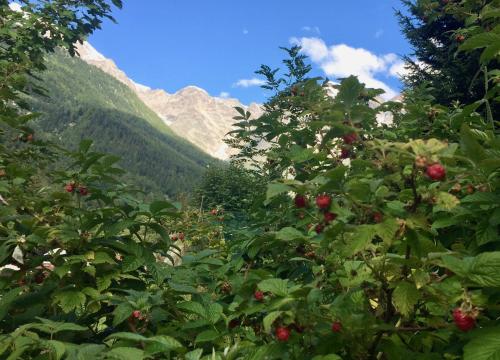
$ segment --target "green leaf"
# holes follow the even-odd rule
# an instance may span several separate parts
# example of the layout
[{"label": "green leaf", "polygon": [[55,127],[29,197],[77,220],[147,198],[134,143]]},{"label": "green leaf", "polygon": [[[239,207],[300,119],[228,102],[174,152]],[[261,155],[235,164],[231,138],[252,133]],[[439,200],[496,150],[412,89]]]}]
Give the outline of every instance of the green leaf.
[{"label": "green leaf", "polygon": [[452,226],[460,222],[459,218],[452,217],[447,214],[446,213],[447,217],[440,218],[434,221],[432,225],[432,229],[435,230]]},{"label": "green leaf", "polygon": [[201,357],[203,353],[203,349],[198,349],[194,350],[185,354],[185,360],[199,360]]},{"label": "green leaf", "polygon": [[119,347],[113,349],[106,353],[105,353],[107,358],[115,359],[120,360],[140,360],[144,359],[144,351],[136,348],[126,347]]},{"label": "green leaf", "polygon": [[57,322],[51,320],[38,317],[36,319],[40,321],[43,325],[47,326],[48,331],[46,331],[46,332],[54,334],[64,331],[86,331],[89,329],[88,328],[72,323]]},{"label": "green leaf", "polygon": [[278,195],[285,193],[286,193],[293,190],[290,186],[282,183],[270,183],[267,188],[266,197],[266,205],[269,204],[270,200]]},{"label": "green leaf", "polygon": [[146,342],[151,343],[154,345],[155,353],[157,349],[159,351],[157,352],[170,351],[177,351],[183,349],[183,347],[181,343],[174,338],[170,336],[164,335],[157,335],[159,336],[154,336],[150,338],[148,338]]},{"label": "green leaf", "polygon": [[276,319],[277,319],[281,316],[282,312],[283,311],[275,311],[270,313],[264,317],[263,322],[265,332],[269,333],[271,331],[272,325]]},{"label": "green leaf", "polygon": [[487,332],[482,333],[477,337],[471,340],[464,348],[464,360],[500,360],[500,327],[497,327]]},{"label": "green leaf", "polygon": [[304,235],[298,230],[294,228],[290,227],[286,227],[279,230],[276,234],[276,238],[280,240],[286,241],[290,241],[304,238]]},{"label": "green leaf", "polygon": [[311,360],[341,360],[343,359],[339,356],[335,354],[331,354],[327,355],[322,355],[316,356]]},{"label": "green leaf", "polygon": [[461,146],[464,153],[466,155],[472,160],[477,163],[484,159],[486,156],[485,152],[482,146],[478,143],[470,129],[467,124],[464,123],[461,128],[460,137]]},{"label": "green leaf", "polygon": [[115,339],[131,341],[137,342],[141,342],[147,340],[147,338],[139,334],[130,332],[119,332],[117,333],[112,334],[106,338],[109,339]]},{"label": "green leaf", "polygon": [[184,310],[198,315],[204,318],[206,317],[206,312],[204,306],[200,303],[192,301],[187,301],[189,302],[183,302],[178,304],[177,306],[180,310]]},{"label": "green leaf", "polygon": [[59,304],[64,312],[68,313],[81,307],[85,304],[86,296],[81,292],[77,290],[68,290],[70,291],[65,291],[58,293],[54,296],[54,303]]},{"label": "green leaf", "polygon": [[258,288],[263,291],[266,292],[270,292],[275,295],[283,297],[288,295],[288,287],[287,289],[288,280],[278,279],[274,278],[272,279],[267,279],[262,281],[258,284]]},{"label": "green leaf", "polygon": [[341,81],[341,84],[338,86],[339,92],[336,97],[336,99],[343,103],[346,108],[351,108],[358,98],[360,94],[364,87],[359,81],[357,77],[353,76],[349,76]]},{"label": "green leaf", "polygon": [[62,359],[66,352],[66,348],[65,344],[59,341],[53,340],[48,340],[46,343],[48,347],[54,355],[55,356],[50,358],[53,359],[58,360]]},{"label": "green leaf", "polygon": [[420,295],[414,283],[402,282],[395,287],[393,294],[393,303],[395,307],[402,315],[407,316],[410,314],[418,300]]},{"label": "green leaf", "polygon": [[360,225],[355,228],[354,232],[348,233],[346,235],[346,244],[343,249],[342,252],[345,256],[349,257],[357,253],[366,249],[370,244],[376,233],[375,229],[376,225]]},{"label": "green leaf", "polygon": [[375,229],[376,233],[386,244],[391,245],[395,237],[397,231],[399,230],[400,226],[396,218],[387,218],[381,223],[376,225]]},{"label": "green leaf", "polygon": [[114,318],[113,319],[113,326],[116,326],[120,324],[128,318],[129,318],[132,313],[135,309],[128,303],[121,303],[114,309],[113,314]]},{"label": "green leaf", "polygon": [[475,257],[470,266],[469,271],[467,277],[472,281],[477,284],[481,286],[490,287],[500,287],[500,252],[485,252]]},{"label": "green leaf", "polygon": [[126,255],[123,261],[122,262],[122,271],[125,272],[131,272],[138,269],[140,267],[145,263],[144,259],[142,257],[133,255]]},{"label": "green leaf", "polygon": [[306,149],[303,148],[299,146],[295,145],[296,146],[293,146],[290,152],[290,156],[291,160],[297,163],[301,163],[311,159],[314,158],[314,151],[311,149],[306,148]]},{"label": "green leaf", "polygon": [[209,322],[213,324],[217,323],[222,316],[223,312],[223,308],[220,304],[216,303],[212,303],[208,305],[207,305],[205,309],[205,317]]},{"label": "green leaf", "polygon": [[150,211],[151,213],[156,215],[156,214],[160,213],[164,210],[167,209],[171,210],[172,209],[176,209],[174,205],[169,202],[165,201],[155,201],[149,205]]},{"label": "green leaf", "polygon": [[109,237],[120,234],[120,233],[129,228],[138,224],[139,223],[133,220],[122,220],[110,226],[106,229],[106,233]]},{"label": "green leaf", "polygon": [[217,332],[213,330],[207,330],[205,331],[204,331],[199,334],[198,335],[195,340],[195,343],[205,342],[209,342],[215,340],[220,337],[220,334]]}]

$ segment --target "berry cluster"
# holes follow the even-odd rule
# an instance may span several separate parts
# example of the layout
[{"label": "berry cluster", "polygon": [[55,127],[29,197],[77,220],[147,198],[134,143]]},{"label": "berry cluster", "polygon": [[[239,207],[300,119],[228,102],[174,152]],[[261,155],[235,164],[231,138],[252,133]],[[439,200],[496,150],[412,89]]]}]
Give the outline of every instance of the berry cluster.
[{"label": "berry cluster", "polygon": [[79,184],[74,183],[76,182],[71,182],[65,185],[65,191],[69,193],[77,193],[82,196],[87,196],[89,193],[88,189],[86,186]]}]

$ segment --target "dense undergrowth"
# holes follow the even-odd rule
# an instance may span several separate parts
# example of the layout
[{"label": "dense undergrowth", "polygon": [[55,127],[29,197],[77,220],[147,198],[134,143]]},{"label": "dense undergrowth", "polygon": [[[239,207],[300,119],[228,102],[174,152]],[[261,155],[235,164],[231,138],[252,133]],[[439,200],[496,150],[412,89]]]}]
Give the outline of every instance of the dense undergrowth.
[{"label": "dense undergrowth", "polygon": [[[448,107],[434,104],[423,88],[407,90],[403,103],[385,103],[373,108],[381,91],[367,88],[352,76],[336,84],[307,76],[310,69],[298,48],[287,49],[286,75],[263,66],[259,73],[266,76],[271,93],[264,115],[254,121],[241,109],[228,143],[241,151],[233,160],[253,170],[226,174],[254,185],[250,190],[233,187],[216,171],[209,175],[199,194],[209,208],[188,209],[163,200],[146,203],[138,199],[135,192],[118,180],[123,171],[116,166],[117,158],[93,151],[91,142],[83,141],[78,150],[69,153],[39,140],[28,125],[33,115],[23,110],[17,94],[24,89],[26,73],[43,66],[40,54],[57,46],[69,46],[93,29],[110,10],[104,1],[77,2],[84,10],[65,12],[74,1],[62,1],[56,11],[46,11],[41,1],[22,14],[10,11],[6,1],[0,2],[0,18],[5,29],[0,42],[7,45],[2,54],[2,78],[0,116],[5,128],[0,147],[0,340],[0,358],[11,359],[396,359],[497,359],[500,353],[500,187],[500,143],[497,122],[491,110],[498,100],[498,45],[500,26],[483,28],[483,21],[498,23],[498,10],[486,1],[477,13],[477,1],[466,0],[439,7],[448,16],[465,16],[464,36],[457,51],[482,51],[477,74],[485,79],[482,99]],[[50,28],[53,38],[37,37],[29,30],[32,25]],[[377,124],[378,112],[393,111],[393,125]],[[57,156],[70,166],[54,171],[43,171]],[[234,211],[245,214],[243,226],[235,221]],[[220,193],[211,191],[211,180],[221,184]],[[90,23],[81,15],[96,16]],[[333,86],[336,97],[327,96]]]}]

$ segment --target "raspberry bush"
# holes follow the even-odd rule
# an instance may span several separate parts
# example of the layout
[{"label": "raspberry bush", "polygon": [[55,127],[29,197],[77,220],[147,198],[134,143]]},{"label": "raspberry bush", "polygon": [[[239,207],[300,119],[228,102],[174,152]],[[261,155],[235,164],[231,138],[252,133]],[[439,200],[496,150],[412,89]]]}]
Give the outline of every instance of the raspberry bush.
[{"label": "raspberry bush", "polygon": [[[500,145],[497,121],[490,110],[498,104],[498,26],[487,31],[478,25],[485,19],[498,19],[498,11],[487,5],[474,14],[469,8],[471,0],[446,2],[447,16],[468,17],[459,51],[478,51],[482,54],[477,73],[485,78],[484,99],[451,107],[434,107],[429,97],[409,91],[401,103],[379,101],[380,90],[368,89],[353,76],[336,83],[308,76],[310,68],[298,47],[287,49],[286,75],[264,65],[258,72],[267,78],[266,88],[272,92],[262,117],[255,119],[241,109],[228,143],[238,150],[233,166],[246,166],[248,184],[266,184],[265,191],[247,191],[235,217],[225,194],[230,194],[238,203],[238,193],[229,186],[210,195],[209,209],[161,200],[145,203],[138,191],[122,183],[116,157],[94,152],[90,141],[82,142],[77,152],[68,152],[38,140],[27,124],[34,115],[24,111],[17,93],[25,84],[11,77],[6,91],[1,92],[2,140],[0,147],[0,353],[1,359],[330,359],[496,359],[500,353]],[[34,37],[32,49],[36,65],[26,61],[17,71],[18,80],[43,63],[37,56],[62,44]],[[0,2],[2,19],[10,19],[7,36],[20,24],[20,15],[12,13],[5,2]],[[394,117],[393,124],[378,124],[377,114],[390,111]],[[54,158],[64,157],[68,168],[53,169]],[[97,1],[93,10],[108,12],[105,2]],[[70,27],[66,31],[78,38],[83,35]],[[225,204],[212,203],[222,193]],[[11,54],[17,53],[30,47],[14,47]],[[244,217],[245,223],[226,222]],[[25,10],[37,17],[36,8]],[[12,64],[12,59],[4,57],[0,60]]]}]

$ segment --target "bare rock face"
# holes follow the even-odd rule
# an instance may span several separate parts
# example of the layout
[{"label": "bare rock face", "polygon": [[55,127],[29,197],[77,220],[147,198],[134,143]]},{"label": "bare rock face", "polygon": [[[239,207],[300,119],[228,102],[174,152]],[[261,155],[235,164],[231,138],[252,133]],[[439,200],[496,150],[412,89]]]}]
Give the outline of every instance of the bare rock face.
[{"label": "bare rock face", "polygon": [[229,99],[210,96],[205,90],[195,86],[188,86],[171,95],[162,89],[152,89],[146,86],[136,83],[127,76],[112,60],[105,57],[92,47],[87,41],[77,47],[80,58],[86,62],[99,68],[123,83],[133,90],[146,105],[159,115],[176,134],[188,140],[212,156],[222,159],[229,159],[230,151],[223,141],[226,134],[231,130],[235,121],[233,117],[238,115],[234,107],[239,106],[251,112],[253,117],[259,117],[263,112],[260,105],[253,103],[248,107],[242,104],[236,99]]}]

